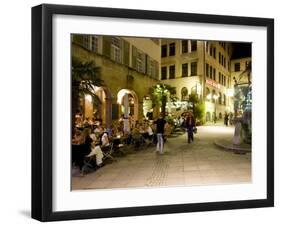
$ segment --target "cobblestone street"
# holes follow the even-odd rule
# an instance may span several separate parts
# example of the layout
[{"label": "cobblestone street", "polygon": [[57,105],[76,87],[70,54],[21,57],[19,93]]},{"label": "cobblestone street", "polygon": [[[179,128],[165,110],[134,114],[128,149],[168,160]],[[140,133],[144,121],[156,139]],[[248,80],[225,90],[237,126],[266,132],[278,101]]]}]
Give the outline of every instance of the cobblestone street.
[{"label": "cobblestone street", "polygon": [[251,183],[251,153],[243,154],[236,154],[218,147],[213,143],[217,139],[223,139],[230,140],[232,136],[234,128],[217,125],[214,126],[204,126],[198,127],[198,132],[195,136],[195,141],[189,145],[186,141],[186,134],[180,135],[176,137],[168,139],[164,147],[165,153],[161,155],[155,153],[155,147],[140,150],[122,157],[116,158],[118,160],[107,165],[94,172],[87,174],[83,177],[72,177],[72,190],[83,189],[104,189],[123,188],[146,187],[177,186],[192,186],[222,184]]}]

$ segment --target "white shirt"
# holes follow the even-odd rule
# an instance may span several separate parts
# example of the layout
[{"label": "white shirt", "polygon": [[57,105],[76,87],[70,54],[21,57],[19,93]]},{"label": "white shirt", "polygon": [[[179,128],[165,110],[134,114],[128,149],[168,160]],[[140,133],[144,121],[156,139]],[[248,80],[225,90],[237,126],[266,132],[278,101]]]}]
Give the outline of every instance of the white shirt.
[{"label": "white shirt", "polygon": [[150,126],[148,126],[147,131],[150,136],[153,135],[153,132]]},{"label": "white shirt", "polygon": [[102,142],[102,146],[109,146],[108,138],[107,133],[104,133],[102,136],[101,140]]}]

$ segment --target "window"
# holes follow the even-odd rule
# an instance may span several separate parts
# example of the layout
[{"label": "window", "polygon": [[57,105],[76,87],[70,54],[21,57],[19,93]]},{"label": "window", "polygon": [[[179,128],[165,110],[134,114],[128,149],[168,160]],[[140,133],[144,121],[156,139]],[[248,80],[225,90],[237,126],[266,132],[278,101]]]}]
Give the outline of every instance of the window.
[{"label": "window", "polygon": [[212,80],[213,70],[212,66],[210,66],[210,67],[210,77]]},{"label": "window", "polygon": [[188,75],[188,64],[186,63],[184,64],[182,64],[182,77],[187,77]]},{"label": "window", "polygon": [[219,92],[219,96],[218,100],[219,104],[222,104],[222,96],[221,92]]},{"label": "window", "polygon": [[219,51],[219,62],[221,65],[221,53]]},{"label": "window", "polygon": [[170,79],[174,79],[175,77],[175,65],[171,65],[170,67],[169,65],[169,77]]},{"label": "window", "polygon": [[236,72],[240,71],[240,63],[235,63],[234,66],[234,71]]},{"label": "window", "polygon": [[97,52],[98,50],[98,40],[97,36],[92,36],[91,45],[91,49],[93,52]]},{"label": "window", "polygon": [[221,73],[219,71],[219,82],[221,85]]},{"label": "window", "polygon": [[224,56],[223,65],[225,68],[226,66],[226,58]]},{"label": "window", "polygon": [[193,40],[191,42],[191,51],[197,51],[197,41]]},{"label": "window", "polygon": [[158,76],[158,65],[159,65],[157,61],[155,60],[154,60],[148,56],[147,55],[148,60],[147,61],[147,74],[151,77],[155,79],[159,79]]},{"label": "window", "polygon": [[209,64],[206,63],[206,77],[209,77]]},{"label": "window", "polygon": [[162,45],[161,48],[161,57],[167,57],[167,45]]},{"label": "window", "polygon": [[111,41],[111,59],[117,62],[121,63],[121,42],[120,38],[114,37],[113,37]]},{"label": "window", "polygon": [[170,45],[169,43],[169,56],[174,56],[175,54],[175,43],[171,43]]},{"label": "window", "polygon": [[182,40],[182,53],[187,53],[188,51],[188,40]]},{"label": "window", "polygon": [[192,62],[191,65],[191,76],[193,76],[197,75],[197,62]]},{"label": "window", "polygon": [[138,50],[137,54],[136,65],[136,70],[143,73],[145,72],[144,63],[145,58],[145,54]]},{"label": "window", "polygon": [[88,35],[83,35],[83,45],[86,49],[90,49],[90,36]]},{"label": "window", "polygon": [[213,68],[213,79],[216,80],[216,70],[217,69]]},{"label": "window", "polygon": [[210,56],[214,55],[213,54],[213,49],[214,48],[210,47]]},{"label": "window", "polygon": [[226,96],[227,95],[223,94],[223,104],[226,105]]},{"label": "window", "polygon": [[213,56],[215,60],[216,58],[216,48],[214,47],[213,52]]},{"label": "window", "polygon": [[161,79],[163,80],[167,79],[167,67],[161,67]]},{"label": "window", "polygon": [[245,61],[245,68],[246,70],[249,66],[249,62],[247,61]]}]

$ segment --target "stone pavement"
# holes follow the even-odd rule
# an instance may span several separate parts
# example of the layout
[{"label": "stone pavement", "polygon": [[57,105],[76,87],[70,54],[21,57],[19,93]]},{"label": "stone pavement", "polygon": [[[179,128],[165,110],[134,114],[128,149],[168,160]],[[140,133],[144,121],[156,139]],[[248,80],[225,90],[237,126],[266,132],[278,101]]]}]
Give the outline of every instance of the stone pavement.
[{"label": "stone pavement", "polygon": [[195,136],[195,141],[189,145],[186,141],[186,134],[177,137],[169,138],[164,147],[165,154],[161,155],[155,153],[155,147],[140,150],[131,154],[118,158],[115,162],[108,164],[96,171],[88,174],[83,177],[72,177],[72,190],[83,189],[103,189],[124,188],[147,187],[176,186],[193,186],[222,184],[251,183],[251,152],[244,155],[234,154],[233,152],[225,151],[214,144],[214,140],[218,138],[223,139],[230,139],[233,133],[233,127],[225,127],[221,125],[198,126],[198,132]]}]

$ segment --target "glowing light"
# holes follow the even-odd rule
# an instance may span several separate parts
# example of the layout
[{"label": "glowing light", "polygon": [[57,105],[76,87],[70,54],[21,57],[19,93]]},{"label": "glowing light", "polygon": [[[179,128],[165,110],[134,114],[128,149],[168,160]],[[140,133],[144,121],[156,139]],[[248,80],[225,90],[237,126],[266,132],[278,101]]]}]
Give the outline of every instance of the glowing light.
[{"label": "glowing light", "polygon": [[197,83],[196,86],[197,94],[200,95],[201,93],[201,91],[202,87],[200,83]]},{"label": "glowing light", "polygon": [[227,96],[229,97],[233,97],[234,93],[234,90],[232,89],[227,89]]}]

